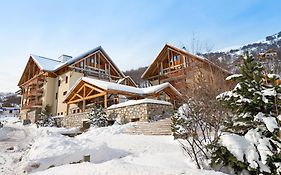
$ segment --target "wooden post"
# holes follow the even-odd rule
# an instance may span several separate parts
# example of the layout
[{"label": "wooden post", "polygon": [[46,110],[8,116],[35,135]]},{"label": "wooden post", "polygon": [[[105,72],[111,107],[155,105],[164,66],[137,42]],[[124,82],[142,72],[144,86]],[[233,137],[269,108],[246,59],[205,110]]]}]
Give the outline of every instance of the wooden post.
[{"label": "wooden post", "polygon": [[100,53],[98,53],[98,66],[99,74],[99,78],[100,80],[100,76],[101,72],[100,74],[101,64]]},{"label": "wooden post", "polygon": [[104,109],[108,108],[107,107],[107,92],[104,96]]},{"label": "wooden post", "polygon": [[94,67],[96,68],[97,67],[97,63],[96,54],[94,56]]},{"label": "wooden post", "polygon": [[85,112],[85,99],[83,99],[83,103],[82,112]]},{"label": "wooden post", "polygon": [[109,65],[108,72],[109,79],[111,82],[111,78],[110,67],[110,63]]},{"label": "wooden post", "polygon": [[69,113],[69,104],[67,103],[66,115],[70,114]]},{"label": "wooden post", "polygon": [[85,102],[86,92],[86,87],[84,85],[83,90],[83,107],[82,111],[85,112],[86,100]]},{"label": "wooden post", "polygon": [[161,61],[160,68],[160,70],[161,74],[159,75],[163,75],[163,61]]},{"label": "wooden post", "polygon": [[84,155],[83,157],[83,161],[86,162],[90,162],[90,155]]}]

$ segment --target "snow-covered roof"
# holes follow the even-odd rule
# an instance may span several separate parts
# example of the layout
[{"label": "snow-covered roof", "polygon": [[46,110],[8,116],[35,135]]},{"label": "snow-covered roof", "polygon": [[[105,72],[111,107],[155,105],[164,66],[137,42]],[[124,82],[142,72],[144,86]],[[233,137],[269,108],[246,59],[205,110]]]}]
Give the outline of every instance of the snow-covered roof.
[{"label": "snow-covered roof", "polygon": [[129,76],[125,76],[125,77],[118,80],[117,83],[118,84],[120,84],[127,79],[131,81],[134,86],[137,87],[137,85],[133,79]]},{"label": "snow-covered roof", "polygon": [[70,89],[66,95],[65,100],[67,100],[70,95],[74,90],[82,81],[97,87],[104,90],[109,91],[115,91],[121,94],[133,94],[144,97],[144,96],[148,96],[152,94],[158,93],[167,88],[170,88],[173,92],[175,94],[178,96],[181,96],[181,93],[174,88],[171,84],[167,82],[162,84],[149,87],[145,88],[139,88],[115,83],[96,79],[87,77],[81,77]]},{"label": "snow-covered roof", "polygon": [[97,47],[92,49],[88,51],[83,53],[76,57],[70,59],[65,62],[60,61],[60,60],[48,58],[32,54],[30,55],[36,63],[40,68],[40,69],[48,71],[56,71],[58,70],[66,65],[68,65],[72,64],[77,61],[97,51],[101,51],[104,54],[106,58],[123,77],[125,77],[125,76],[118,68],[112,60],[100,45]]},{"label": "snow-covered roof", "polygon": [[172,89],[177,95],[181,95],[171,84],[167,82],[162,84],[149,87],[145,88],[140,88],[124,85],[111,82],[104,81],[91,78],[87,77],[82,77],[80,81],[84,81],[90,84],[92,84],[105,90],[109,90],[122,91],[135,94],[142,95],[148,95],[153,93],[157,93],[168,87]]},{"label": "snow-covered roof", "polygon": [[169,102],[160,100],[151,99],[147,99],[148,98],[144,99],[136,100],[131,100],[121,103],[113,105],[107,108],[109,109],[113,109],[122,107],[134,105],[146,103],[155,104],[169,105],[173,105]]},{"label": "snow-covered roof", "polygon": [[36,63],[40,68],[40,69],[48,71],[54,71],[58,65],[63,65],[64,63],[58,60],[53,59],[40,56],[32,54],[30,55]]}]

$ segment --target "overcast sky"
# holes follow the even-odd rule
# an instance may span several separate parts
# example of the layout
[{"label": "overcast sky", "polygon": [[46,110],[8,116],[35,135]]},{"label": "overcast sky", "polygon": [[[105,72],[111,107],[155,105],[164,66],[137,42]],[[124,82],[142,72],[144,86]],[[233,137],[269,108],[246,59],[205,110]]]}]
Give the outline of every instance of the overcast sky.
[{"label": "overcast sky", "polygon": [[237,0],[233,1],[227,0],[147,0],[101,0],[97,1],[69,0],[54,0],[38,1],[22,0],[17,1],[11,0],[4,2],[0,1],[0,59],[1,63],[0,74],[0,92],[14,91],[18,90],[17,85],[30,53],[56,59],[62,54],[76,56],[90,49],[101,45],[122,71],[149,65],[165,44],[169,43],[179,47],[185,46],[190,49],[191,40],[194,36],[203,43],[213,45],[215,50],[235,45],[241,45],[261,39],[268,35],[281,31],[281,15],[280,11],[281,1],[277,0]]}]

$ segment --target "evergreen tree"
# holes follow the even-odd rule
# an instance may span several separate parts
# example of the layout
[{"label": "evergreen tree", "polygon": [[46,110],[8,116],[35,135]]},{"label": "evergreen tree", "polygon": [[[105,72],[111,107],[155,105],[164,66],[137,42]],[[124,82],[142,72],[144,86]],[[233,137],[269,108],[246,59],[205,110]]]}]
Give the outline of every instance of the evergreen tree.
[{"label": "evergreen tree", "polygon": [[101,106],[99,107],[93,107],[91,112],[88,115],[88,116],[91,121],[91,123],[93,126],[102,127],[108,126],[107,116],[103,108]]},{"label": "evergreen tree", "polygon": [[[254,57],[246,53],[244,59],[244,63],[240,68],[241,74],[232,75],[226,79],[238,82],[235,88],[231,91],[220,94],[217,98],[225,105],[232,110],[234,115],[230,120],[225,123],[224,131],[223,135],[210,145],[208,146],[213,150],[211,166],[215,167],[218,165],[232,168],[235,174],[238,174],[246,171],[252,174],[276,174],[281,173],[281,151],[281,142],[279,134],[280,126],[280,113],[281,93],[280,78],[278,75],[270,74],[265,74],[262,65],[255,61]],[[231,146],[227,142],[232,142],[233,140],[237,140]]]},{"label": "evergreen tree", "polygon": [[38,128],[39,126],[44,127],[53,127],[57,126],[57,124],[54,118],[52,118],[51,113],[51,106],[47,105],[46,104],[45,108],[43,108],[39,116],[40,117],[38,121],[37,120],[37,124]]}]

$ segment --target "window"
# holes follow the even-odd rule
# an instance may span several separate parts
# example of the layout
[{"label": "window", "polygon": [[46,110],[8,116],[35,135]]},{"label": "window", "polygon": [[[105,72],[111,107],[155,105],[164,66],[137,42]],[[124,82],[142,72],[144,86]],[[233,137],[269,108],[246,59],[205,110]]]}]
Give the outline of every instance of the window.
[{"label": "window", "polygon": [[76,112],[75,108],[73,111],[73,114],[77,113]]},{"label": "window", "polygon": [[58,93],[55,94],[55,98],[57,101],[58,97]]},{"label": "window", "polygon": [[61,115],[63,115],[63,112],[61,112]]},{"label": "window", "polygon": [[58,82],[58,86],[60,86],[61,81],[59,79]]},{"label": "window", "polygon": [[67,85],[68,82],[68,76],[66,76],[65,81]]},{"label": "window", "polygon": [[63,95],[66,95],[67,93],[67,91],[65,91],[64,90]]}]

